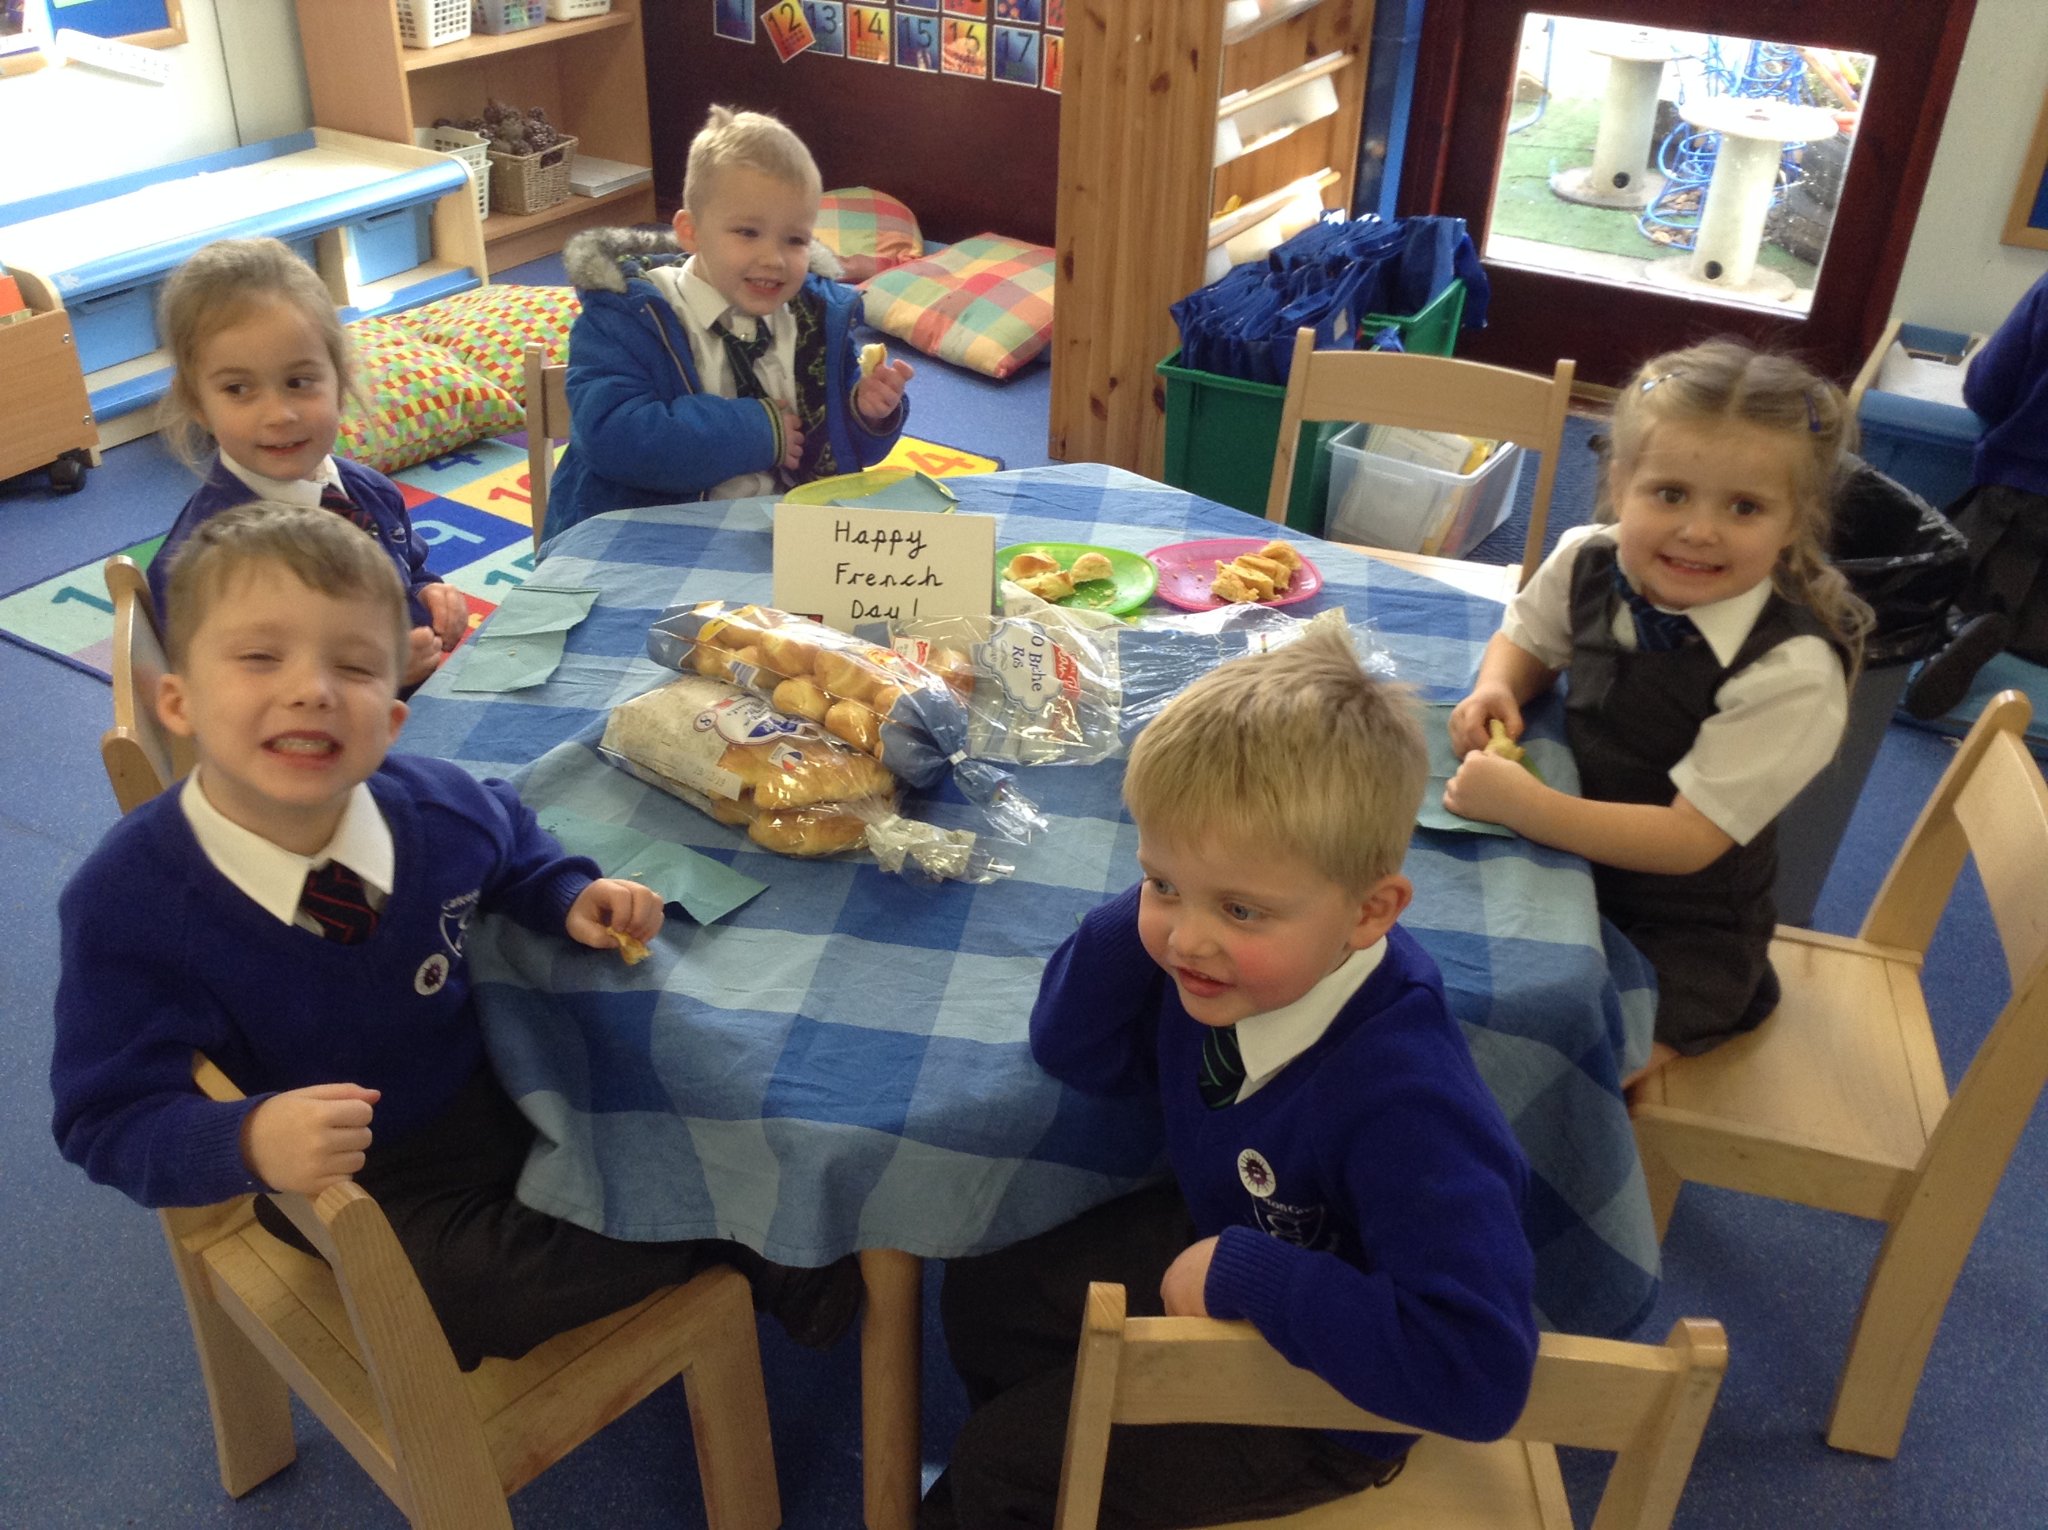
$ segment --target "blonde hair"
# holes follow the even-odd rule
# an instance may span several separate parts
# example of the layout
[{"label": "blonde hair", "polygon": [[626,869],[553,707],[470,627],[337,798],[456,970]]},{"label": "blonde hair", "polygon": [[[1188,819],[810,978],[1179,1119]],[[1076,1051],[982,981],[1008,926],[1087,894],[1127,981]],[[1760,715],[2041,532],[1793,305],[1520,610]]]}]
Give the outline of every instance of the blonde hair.
[{"label": "blonde hair", "polygon": [[1218,835],[1305,863],[1350,892],[1361,892],[1401,867],[1427,780],[1428,758],[1417,710],[1405,689],[1377,681],[1363,669],[1345,629],[1316,627],[1281,649],[1228,662],[1193,684],[1144,729],[1131,748],[1123,798],[1141,828],[1183,842]]},{"label": "blonde hair", "polygon": [[183,671],[193,637],[238,576],[266,563],[289,572],[308,588],[335,599],[364,599],[385,608],[392,639],[392,677],[395,685],[409,647],[410,620],[406,591],[391,559],[379,543],[333,510],[260,500],[230,508],[202,522],[174,552],[167,594],[169,608],[166,653],[172,671]]},{"label": "blonde hair", "polygon": [[1843,470],[1843,456],[1856,445],[1856,423],[1836,385],[1788,356],[1757,350],[1739,340],[1717,339],[1650,359],[1623,387],[1614,406],[1608,470],[1600,475],[1595,518],[1606,523],[1617,518],[1610,479],[1614,471],[1626,475],[1639,458],[1655,425],[1675,421],[1698,425],[1735,421],[1775,433],[1781,439],[1793,474],[1795,535],[1772,572],[1774,588],[1788,599],[1808,607],[1847,651],[1852,681],[1860,663],[1863,638],[1873,623],[1873,615],[1826,554],[1835,491]]},{"label": "blonde hair", "polygon": [[198,352],[216,333],[243,320],[256,305],[270,301],[287,303],[311,321],[335,370],[340,396],[359,400],[350,343],[332,297],[319,274],[277,239],[262,237],[218,241],[199,250],[178,267],[164,285],[158,307],[158,332],[172,359],[172,383],[160,407],[160,427],[171,450],[195,470],[213,445],[203,422],[197,387]]},{"label": "blonde hair", "polygon": [[797,134],[774,116],[713,105],[704,126],[693,139],[687,157],[682,202],[693,217],[702,217],[705,202],[713,195],[717,177],[730,168],[744,168],[797,187],[814,200],[822,195],[822,178],[812,155]]}]

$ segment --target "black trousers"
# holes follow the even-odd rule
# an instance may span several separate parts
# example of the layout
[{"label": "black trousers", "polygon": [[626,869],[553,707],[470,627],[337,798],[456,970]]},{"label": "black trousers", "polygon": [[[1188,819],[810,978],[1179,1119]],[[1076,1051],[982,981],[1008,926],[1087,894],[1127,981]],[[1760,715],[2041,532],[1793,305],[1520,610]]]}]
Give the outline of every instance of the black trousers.
[{"label": "black trousers", "polygon": [[[438,1120],[396,1144],[373,1144],[355,1181],[378,1201],[419,1278],[462,1370],[473,1369],[485,1357],[516,1358],[549,1338],[620,1309],[717,1263],[731,1264],[753,1279],[766,1264],[759,1255],[739,1243],[718,1240],[642,1243],[612,1239],[520,1204],[513,1191],[535,1133],[487,1067],[482,1069]],[[267,1231],[308,1252],[313,1252],[282,1212],[260,1195],[254,1209]]]},{"label": "black trousers", "polygon": [[[1084,1214],[1073,1222],[991,1255],[948,1262],[940,1300],[948,1348],[973,1406],[946,1470],[920,1505],[919,1530],[1039,1530],[1052,1525],[1087,1285],[1094,1280],[1121,1282],[1131,1316],[1162,1315],[1159,1285],[1169,1263],[1197,1237],[1178,1187],[1170,1180]],[[1099,1523],[1107,1530],[1204,1525],[1293,1512],[1388,1481],[1400,1463],[1370,1459],[1314,1430],[1191,1424],[1120,1426],[1112,1431]]]}]

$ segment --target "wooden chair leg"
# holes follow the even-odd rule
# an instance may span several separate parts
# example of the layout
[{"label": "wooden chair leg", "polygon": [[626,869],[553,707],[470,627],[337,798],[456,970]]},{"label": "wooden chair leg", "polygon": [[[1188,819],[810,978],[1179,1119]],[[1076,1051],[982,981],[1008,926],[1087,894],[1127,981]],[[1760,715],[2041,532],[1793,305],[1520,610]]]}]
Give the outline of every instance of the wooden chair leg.
[{"label": "wooden chair leg", "polygon": [[708,1285],[700,1314],[688,1339],[693,1357],[683,1376],[709,1530],[777,1530],[782,1516],[753,1307],[745,1278],[722,1268],[699,1275],[693,1284]]},{"label": "wooden chair leg", "polygon": [[890,1249],[864,1249],[858,1254],[867,1297],[861,1328],[864,1489],[865,1530],[910,1530],[918,1511],[921,1457],[920,1426],[922,1310],[921,1293],[922,1261],[912,1254]]},{"label": "wooden chair leg", "polygon": [[289,1389],[277,1372],[213,1298],[205,1262],[165,1224],[166,1239],[184,1298],[209,1407],[221,1481],[228,1495],[237,1499],[291,1463],[296,1455],[289,1404]]},{"label": "wooden chair leg", "polygon": [[1827,1439],[1833,1448],[1885,1459],[1895,1459],[1929,1353],[1955,1283],[1974,1239],[1978,1218],[1959,1229],[1951,1217],[1931,1215],[1924,1186],[1914,1205],[1887,1232],[1853,1328],[1847,1357],[1830,1410]]},{"label": "wooden chair leg", "polygon": [[1657,1239],[1660,1246],[1664,1240],[1684,1181],[1645,1137],[1638,1125],[1635,1130],[1636,1143]]}]

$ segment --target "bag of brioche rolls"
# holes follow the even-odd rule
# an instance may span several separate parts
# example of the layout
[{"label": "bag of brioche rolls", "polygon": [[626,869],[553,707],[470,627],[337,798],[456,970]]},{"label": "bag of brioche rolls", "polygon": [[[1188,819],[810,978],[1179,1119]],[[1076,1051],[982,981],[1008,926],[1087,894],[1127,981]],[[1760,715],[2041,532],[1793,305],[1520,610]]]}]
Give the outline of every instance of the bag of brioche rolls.
[{"label": "bag of brioche rolls", "polygon": [[805,720],[879,762],[903,783],[920,789],[936,785],[949,775],[967,798],[984,809],[996,830],[1021,842],[1045,825],[1041,814],[1016,793],[1004,771],[967,757],[968,713],[960,697],[942,678],[897,652],[775,608],[716,600],[667,609],[649,630],[648,655],[663,666],[727,682],[769,702],[779,712]]},{"label": "bag of brioche rolls", "polygon": [[614,707],[599,745],[600,756],[646,783],[690,803],[722,823],[744,828],[749,840],[779,854],[809,858],[867,849],[889,870],[915,869],[937,878],[988,880],[1009,870],[976,849],[973,835],[906,820],[896,810],[896,781],[881,762],[833,737],[805,718],[785,716],[754,695],[722,681],[691,675],[673,681]]}]

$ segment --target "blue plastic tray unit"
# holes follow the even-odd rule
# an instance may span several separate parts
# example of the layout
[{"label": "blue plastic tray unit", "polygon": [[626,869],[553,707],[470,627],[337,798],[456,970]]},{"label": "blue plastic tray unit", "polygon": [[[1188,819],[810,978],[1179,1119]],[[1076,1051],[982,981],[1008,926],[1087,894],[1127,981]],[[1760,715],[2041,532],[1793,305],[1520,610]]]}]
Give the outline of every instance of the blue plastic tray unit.
[{"label": "blue plastic tray unit", "polygon": [[[1968,408],[1884,391],[1873,386],[1865,390],[1857,410],[1861,437],[1860,453],[1870,464],[1938,507],[1951,503],[1971,486],[1974,449],[1985,428],[1984,421]],[[1900,324],[1897,338],[1908,350],[1943,356],[1962,357],[1973,338],[1963,333],[1910,324]]]},{"label": "blue plastic tray unit", "polygon": [[[469,185],[462,165],[450,157],[430,166],[393,169],[390,175],[357,188],[276,208],[261,215],[199,229],[96,258],[64,270],[41,272],[64,297],[95,415],[105,419],[154,402],[168,387],[167,369],[93,387],[93,373],[148,355],[159,347],[154,318],[159,286],[193,252],[221,238],[267,235],[279,238],[312,264],[318,234],[342,228],[355,281],[376,282],[426,263],[431,253],[431,212],[440,197]],[[6,226],[119,197],[152,184],[256,163],[314,149],[315,136],[304,132],[0,206],[0,258],[4,258]],[[478,274],[465,269],[434,275],[399,290],[370,309],[342,308],[343,320],[397,310],[480,285]]]}]

